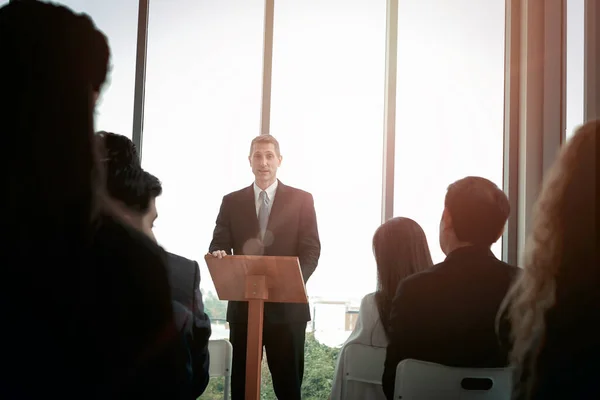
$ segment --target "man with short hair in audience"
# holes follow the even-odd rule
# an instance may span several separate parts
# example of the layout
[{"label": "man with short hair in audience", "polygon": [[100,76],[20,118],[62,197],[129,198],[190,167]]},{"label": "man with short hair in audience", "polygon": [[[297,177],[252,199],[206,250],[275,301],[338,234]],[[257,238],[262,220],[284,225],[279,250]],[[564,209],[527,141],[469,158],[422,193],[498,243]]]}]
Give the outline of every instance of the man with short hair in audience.
[{"label": "man with short hair in audience", "polygon": [[[99,132],[98,136],[103,139],[101,147],[106,168],[106,185],[108,193],[127,222],[156,241],[153,231],[153,225],[158,215],[155,202],[156,198],[162,194],[162,186],[158,178],[142,169],[137,150],[133,142],[125,136],[106,132]],[[210,320],[205,313],[200,288],[200,270],[197,262],[167,252],[167,270],[169,277],[176,325],[184,334],[189,351],[191,387],[191,394],[195,399],[204,392],[209,380],[209,362],[208,343],[211,332]]]},{"label": "man with short hair in audience", "polygon": [[412,276],[400,283],[391,307],[389,342],[382,381],[384,392],[388,399],[393,399],[397,364],[405,359],[417,359],[449,366],[478,368],[487,367],[503,367],[507,365],[506,349],[500,347],[495,330],[495,318],[500,305],[519,269],[496,259],[490,248],[502,235],[510,210],[508,198],[492,181],[479,177],[467,177],[449,185],[445,199],[445,205],[440,224],[440,246],[447,257],[444,261],[421,273]]}]

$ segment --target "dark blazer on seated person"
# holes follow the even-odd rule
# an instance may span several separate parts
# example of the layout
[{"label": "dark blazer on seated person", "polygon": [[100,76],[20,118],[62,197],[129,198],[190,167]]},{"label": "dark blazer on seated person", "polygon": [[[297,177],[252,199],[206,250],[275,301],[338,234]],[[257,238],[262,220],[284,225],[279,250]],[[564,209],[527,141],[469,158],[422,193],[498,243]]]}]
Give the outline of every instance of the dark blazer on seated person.
[{"label": "dark blazer on seated person", "polygon": [[[75,288],[75,295],[85,292],[85,296],[72,298],[70,303],[75,303],[80,311],[77,315],[77,330],[64,328],[57,331],[68,346],[61,346],[61,342],[52,342],[48,335],[42,337],[53,345],[41,347],[56,347],[59,353],[57,358],[48,357],[52,361],[51,368],[41,375],[55,376],[54,384],[66,393],[77,392],[77,396],[59,395],[60,398],[114,399],[190,399],[182,385],[186,382],[185,359],[185,347],[181,336],[177,335],[173,312],[164,251],[146,236],[110,215],[101,216],[89,256],[88,269],[82,269],[80,281],[89,283]],[[75,365],[70,374],[56,367],[61,363]]]},{"label": "dark blazer on seated person", "polygon": [[199,397],[207,387],[209,380],[209,367],[210,361],[208,349],[208,344],[211,333],[211,325],[209,317],[205,314],[200,287],[200,270],[197,262],[185,258],[171,253],[167,253],[167,268],[168,272],[176,324],[178,329],[184,336],[189,353],[188,364],[193,398]]},{"label": "dark blazer on seated person", "polygon": [[500,346],[495,330],[495,319],[500,305],[519,269],[497,259],[488,247],[469,246],[457,249],[450,253],[445,260],[428,270],[410,277],[400,283],[391,308],[389,342],[382,381],[384,391],[387,398],[392,399],[394,395],[396,368],[400,361],[408,358],[422,360],[457,367],[503,367],[507,365],[507,349]]}]

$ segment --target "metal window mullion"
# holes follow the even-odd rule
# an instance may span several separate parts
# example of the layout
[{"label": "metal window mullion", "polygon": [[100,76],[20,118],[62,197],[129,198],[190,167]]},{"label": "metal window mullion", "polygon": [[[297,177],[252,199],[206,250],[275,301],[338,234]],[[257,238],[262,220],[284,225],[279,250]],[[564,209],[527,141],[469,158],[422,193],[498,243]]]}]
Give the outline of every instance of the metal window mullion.
[{"label": "metal window mullion", "polygon": [[394,190],[395,156],[396,114],[397,59],[398,33],[398,0],[387,0],[386,21],[386,51],[385,74],[384,103],[384,124],[382,176],[382,223],[393,217]]},{"label": "metal window mullion", "polygon": [[[566,126],[566,0],[544,0],[544,14],[543,50],[544,54],[543,79],[543,136],[542,177],[553,164],[565,136]],[[560,134],[557,134],[557,129],[560,129]]]},{"label": "metal window mullion", "polygon": [[274,0],[265,0],[264,38],[263,53],[263,75],[262,94],[261,111],[260,134],[270,134],[271,97],[272,73],[273,43],[274,21]]},{"label": "metal window mullion", "polygon": [[593,119],[600,118],[600,54],[600,30],[597,25],[600,21],[600,2],[597,0],[585,0],[584,23],[584,100],[584,120],[588,121]]},{"label": "metal window mullion", "polygon": [[136,146],[141,161],[143,150],[142,144],[143,140],[144,107],[145,97],[145,86],[146,72],[147,50],[148,29],[149,15],[149,0],[139,0],[138,21],[137,37],[136,66],[135,82],[134,97],[133,124],[132,140]]},{"label": "metal window mullion", "polygon": [[520,76],[521,34],[521,0],[506,0],[505,35],[505,66],[504,135],[503,189],[508,197],[511,210],[503,237],[502,246],[502,260],[512,265],[518,265],[519,181],[519,139],[520,103]]},{"label": "metal window mullion", "polygon": [[565,0],[521,0],[521,25],[520,95],[519,151],[518,224],[518,252],[517,259],[521,259],[525,245],[525,238],[531,232],[532,211],[539,194],[544,175],[555,160],[564,133],[565,119],[565,56]]}]

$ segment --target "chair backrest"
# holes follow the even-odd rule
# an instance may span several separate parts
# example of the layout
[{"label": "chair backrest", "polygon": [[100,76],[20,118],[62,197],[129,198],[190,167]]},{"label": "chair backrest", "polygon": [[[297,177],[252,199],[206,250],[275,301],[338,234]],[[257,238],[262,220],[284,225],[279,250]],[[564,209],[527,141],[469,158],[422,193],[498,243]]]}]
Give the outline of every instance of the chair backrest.
[{"label": "chair backrest", "polygon": [[343,377],[344,383],[342,387],[341,398],[345,400],[350,399],[367,399],[372,400],[385,399],[381,380],[383,373],[386,354],[386,348],[369,346],[355,343],[345,345],[343,359]]},{"label": "chair backrest", "polygon": [[458,368],[412,359],[404,359],[397,367],[395,384],[394,399],[411,400],[510,400],[512,387],[512,368]]},{"label": "chair backrest", "polygon": [[348,345],[344,348],[346,353],[343,361],[344,363],[345,380],[350,380],[381,385],[381,379],[383,374],[386,352],[385,348],[369,346],[360,344],[353,343]]},{"label": "chair backrest", "polygon": [[218,340],[209,340],[209,346],[210,362],[209,373],[211,377],[231,377],[232,353],[232,345],[227,339],[220,339]]}]

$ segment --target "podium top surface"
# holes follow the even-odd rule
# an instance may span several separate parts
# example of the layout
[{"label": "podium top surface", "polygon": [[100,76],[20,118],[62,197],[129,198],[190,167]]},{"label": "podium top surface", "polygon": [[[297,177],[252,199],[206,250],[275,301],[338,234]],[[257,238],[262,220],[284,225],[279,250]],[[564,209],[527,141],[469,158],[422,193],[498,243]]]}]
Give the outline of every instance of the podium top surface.
[{"label": "podium top surface", "polygon": [[246,255],[228,255],[220,259],[208,254],[205,259],[220,300],[244,301],[248,300],[245,295],[246,291],[246,276],[265,276],[268,290],[268,296],[265,302],[297,303],[308,303],[305,286],[299,262],[297,257],[256,256]]}]

